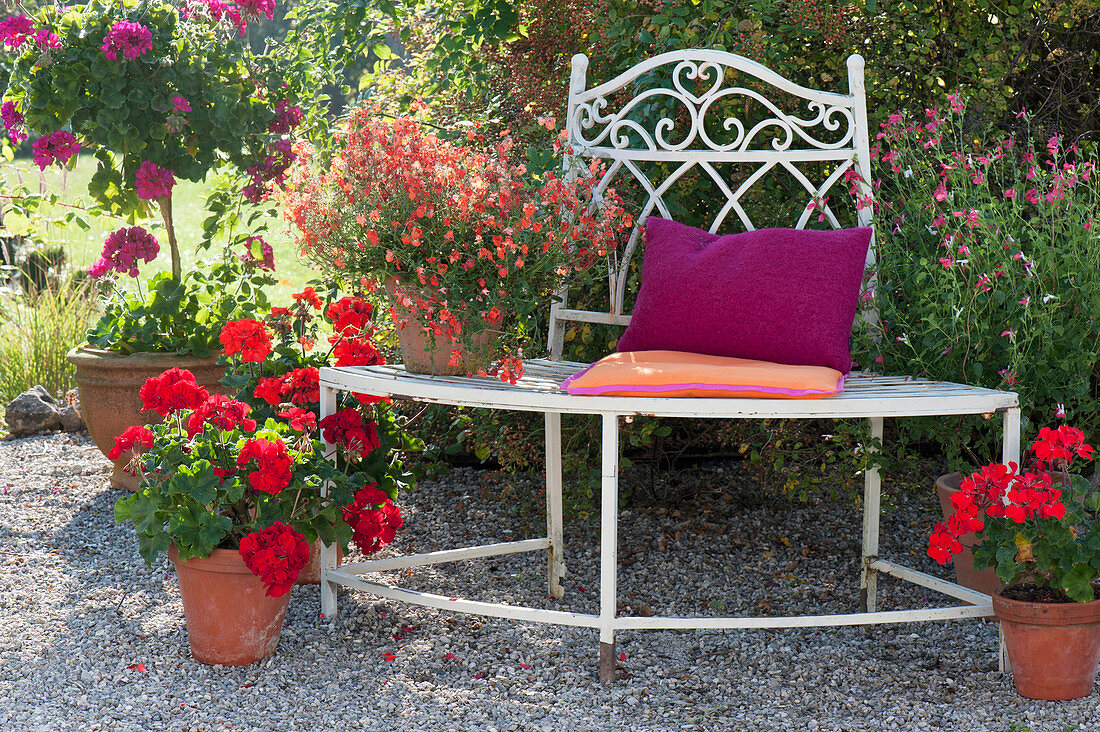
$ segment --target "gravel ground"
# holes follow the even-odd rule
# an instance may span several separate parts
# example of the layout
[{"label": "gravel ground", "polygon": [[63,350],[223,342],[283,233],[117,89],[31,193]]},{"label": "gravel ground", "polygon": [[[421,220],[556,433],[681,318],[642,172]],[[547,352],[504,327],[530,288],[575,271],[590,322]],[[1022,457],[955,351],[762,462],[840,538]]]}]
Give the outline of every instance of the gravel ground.
[{"label": "gravel ground", "polygon": [[[0,730],[272,730],[872,730],[1100,730],[1098,696],[1062,703],[1026,701],[995,668],[996,626],[982,621],[774,632],[700,631],[620,633],[621,680],[605,687],[596,681],[597,638],[594,631],[452,615],[341,591],[339,617],[321,621],[317,587],[297,587],[275,656],[245,669],[203,666],[190,659],[177,584],[166,557],[148,569],[138,555],[132,530],[114,523],[106,463],[85,435],[54,435],[0,443]],[[624,614],[848,612],[857,602],[858,515],[844,502],[790,503],[751,490],[738,464],[713,464],[676,475],[698,498],[675,509],[623,510],[620,583]],[[490,472],[459,469],[422,484],[406,502],[406,526],[394,548],[404,551],[539,535],[539,484]],[[449,594],[594,612],[598,602],[598,518],[573,519],[566,527],[567,595],[563,602],[546,598],[541,554],[441,565],[398,580],[409,586]],[[883,553],[932,572],[940,570],[922,555],[925,533],[935,518],[932,494],[898,498],[898,507],[884,517]],[[930,598],[921,589],[886,580],[882,592],[885,607],[917,607]]]}]

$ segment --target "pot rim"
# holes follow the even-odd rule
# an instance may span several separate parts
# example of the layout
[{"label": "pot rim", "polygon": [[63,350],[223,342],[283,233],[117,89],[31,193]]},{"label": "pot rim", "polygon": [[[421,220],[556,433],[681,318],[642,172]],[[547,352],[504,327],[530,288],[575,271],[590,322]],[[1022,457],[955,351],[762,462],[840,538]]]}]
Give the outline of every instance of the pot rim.
[{"label": "pot rim", "polygon": [[105,349],[100,349],[87,346],[77,346],[66,353],[66,360],[76,366],[91,366],[102,369],[122,368],[131,369],[136,365],[147,363],[151,366],[158,366],[167,362],[183,368],[214,366],[222,353],[213,351],[209,357],[198,357],[190,354],[184,355],[172,353],[143,353],[125,354]]},{"label": "pot rim", "polygon": [[1002,596],[1006,588],[1002,588],[992,595],[992,604],[995,615],[1001,620],[1038,625],[1065,625],[1088,624],[1100,622],[1100,600],[1093,600],[1088,602],[1044,603],[1015,600]]},{"label": "pot rim", "polygon": [[178,570],[181,566],[197,571],[232,574],[254,574],[246,565],[238,550],[228,549],[215,549],[208,557],[197,557],[187,560],[179,560],[177,549],[173,543],[168,550],[168,556]]}]

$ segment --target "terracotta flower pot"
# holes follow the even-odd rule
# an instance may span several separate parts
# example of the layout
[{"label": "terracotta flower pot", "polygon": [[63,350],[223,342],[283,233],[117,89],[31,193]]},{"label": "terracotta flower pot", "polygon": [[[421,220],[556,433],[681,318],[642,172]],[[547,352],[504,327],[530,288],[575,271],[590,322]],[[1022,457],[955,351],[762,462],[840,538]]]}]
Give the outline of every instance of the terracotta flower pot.
[{"label": "terracotta flower pot", "polygon": [[[159,423],[162,418],[154,412],[141,412],[142,404],[139,391],[147,379],[158,375],[168,368],[179,367],[191,370],[199,384],[213,393],[226,393],[219,381],[225,373],[224,367],[216,364],[217,357],[199,358],[165,354],[143,354],[123,355],[101,349],[77,348],[67,353],[67,359],[76,369],[76,379],[79,389],[82,415],[92,439],[105,456],[113,449],[115,438],[131,425]],[[125,456],[116,462],[110,480],[112,487],[135,491],[141,481],[125,471],[130,456]]]},{"label": "terracotta flower pot", "polygon": [[[295,584],[302,585],[310,584],[315,585],[320,583],[320,575],[321,563],[323,556],[323,548],[322,544],[319,540],[310,545],[310,556],[307,564],[303,567]],[[344,556],[342,551],[337,546],[337,565],[341,564]]]},{"label": "terracotta flower pot", "polygon": [[207,558],[179,561],[175,546],[169,548],[169,557],[174,563],[179,581],[192,656],[201,663],[237,666],[250,664],[268,657],[275,651],[290,598],[289,592],[279,597],[268,597],[262,581],[248,569],[239,553],[235,550],[217,549]]},{"label": "terracotta flower pot", "polygon": [[[488,367],[492,361],[494,341],[499,340],[501,333],[498,326],[490,326],[472,334],[463,333],[457,342],[452,342],[445,336],[430,335],[418,311],[413,308],[407,308],[396,301],[395,292],[399,284],[396,278],[390,276],[385,284],[395,310],[406,323],[398,326],[398,339],[403,364],[407,372],[437,375],[466,375]],[[451,361],[454,350],[459,350],[463,353],[457,363],[452,365]]]},{"label": "terracotta flower pot", "polygon": [[1067,700],[1091,695],[1100,657],[1100,600],[1084,603],[1041,603],[1023,602],[1004,598],[999,592],[993,595],[993,609],[1001,624],[1017,692],[1028,698],[1046,700]]},{"label": "terracotta flower pot", "polygon": [[[465,375],[486,368],[492,361],[492,349],[491,344],[496,335],[494,331],[484,330],[453,344],[442,335],[433,339],[419,323],[411,320],[408,324],[398,329],[398,340],[405,369],[410,372],[437,375]],[[456,365],[451,364],[452,354],[455,349],[463,351]]]},{"label": "terracotta flower pot", "polygon": [[[963,547],[960,553],[953,556],[952,563],[954,567],[958,584],[986,594],[992,595],[1000,589],[1003,584],[993,568],[979,571],[974,568],[972,548],[981,543],[975,534],[971,533],[958,538]],[[955,513],[950,498],[959,488],[961,482],[965,476],[961,473],[957,472],[939,477],[936,481],[936,490],[945,520]]]}]

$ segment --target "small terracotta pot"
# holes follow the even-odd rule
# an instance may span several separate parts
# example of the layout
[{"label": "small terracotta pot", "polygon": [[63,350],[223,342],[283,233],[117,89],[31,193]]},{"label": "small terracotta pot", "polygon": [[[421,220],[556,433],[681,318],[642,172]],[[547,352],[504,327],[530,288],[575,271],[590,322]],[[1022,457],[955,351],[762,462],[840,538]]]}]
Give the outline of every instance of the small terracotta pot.
[{"label": "small terracotta pot", "polygon": [[[310,556],[307,563],[300,572],[299,576],[295,584],[302,585],[315,585],[320,583],[320,576],[321,564],[323,557],[323,543],[319,540],[310,545]],[[344,556],[342,551],[337,545],[337,565],[341,564]]]},{"label": "small terracotta pot", "polygon": [[[993,568],[979,571],[974,568],[972,548],[981,543],[975,534],[971,533],[958,538],[963,547],[961,552],[953,556],[952,563],[954,567],[958,584],[986,594],[992,595],[1002,587],[1002,583]],[[964,474],[957,472],[939,477],[936,481],[936,490],[945,521],[955,513],[950,498],[959,488],[961,481],[965,478]]]},{"label": "small terracotta pot", "polygon": [[1017,692],[1028,698],[1046,700],[1067,700],[1091,695],[1100,659],[1100,600],[1084,603],[1031,603],[1004,598],[999,592],[993,595],[993,609],[1001,624]]},{"label": "small terracotta pot", "polygon": [[[145,381],[172,367],[186,368],[194,374],[198,382],[212,393],[227,393],[219,382],[225,372],[225,367],[216,365],[217,357],[197,358],[166,354],[140,354],[124,355],[109,351],[89,348],[74,348],[65,357],[76,369],[76,381],[79,386],[81,413],[92,439],[105,456],[113,449],[115,438],[129,426],[141,424],[156,424],[163,420],[156,412],[142,412],[142,403],[139,392]],[[136,492],[141,480],[125,471],[131,456],[123,456],[116,463],[110,479],[112,487]]]},{"label": "small terracotta pot", "polygon": [[[499,326],[485,328],[471,335],[464,334],[454,344],[444,336],[431,336],[416,310],[406,308],[392,300],[397,283],[396,278],[388,278],[386,287],[391,296],[393,306],[407,323],[398,327],[398,341],[405,370],[409,372],[436,375],[466,375],[488,367],[492,361],[494,341],[499,340],[501,333]],[[451,364],[452,355],[456,349],[462,352],[457,364]]]},{"label": "small terracotta pot", "polygon": [[179,561],[176,549],[173,545],[167,553],[175,566],[179,581],[192,656],[201,663],[237,666],[250,664],[273,655],[278,643],[290,597],[289,591],[278,598],[267,596],[263,581],[249,570],[236,550],[217,549],[207,558]]}]

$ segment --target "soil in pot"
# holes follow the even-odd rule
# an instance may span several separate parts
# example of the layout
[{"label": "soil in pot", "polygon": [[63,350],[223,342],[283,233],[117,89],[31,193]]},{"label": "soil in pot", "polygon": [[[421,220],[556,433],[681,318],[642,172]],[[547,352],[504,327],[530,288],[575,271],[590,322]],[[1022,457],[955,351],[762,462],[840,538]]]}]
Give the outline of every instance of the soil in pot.
[{"label": "soil in pot", "polygon": [[[225,368],[216,364],[217,357],[199,358],[165,354],[140,354],[124,355],[100,349],[77,348],[67,353],[67,359],[76,369],[76,381],[79,387],[82,415],[92,439],[106,457],[113,447],[115,438],[133,424],[157,424],[163,419],[154,412],[142,412],[140,389],[147,379],[158,375],[172,367],[186,368],[194,374],[198,382],[212,393],[227,393],[219,382],[224,374]],[[110,479],[112,487],[136,492],[141,479],[126,472],[131,456],[125,456],[116,462]]]},{"label": "soil in pot", "polygon": [[268,596],[263,582],[248,569],[237,550],[216,549],[209,557],[180,561],[174,545],[169,550],[179,581],[192,656],[201,663],[237,666],[250,664],[271,656],[276,649],[290,598],[289,592],[277,597]]},{"label": "soil in pot", "polygon": [[1100,599],[1085,603],[1049,601],[1041,602],[1020,601],[1009,596],[1041,597],[1057,600],[1057,593],[1033,593],[1025,588],[1008,588],[993,595],[993,608],[1002,628],[1017,692],[1027,698],[1047,700],[1068,700],[1091,695],[1100,659]]},{"label": "soil in pot", "polygon": [[[1003,585],[993,568],[978,570],[974,568],[972,548],[980,543],[975,534],[971,533],[958,538],[963,547],[961,552],[953,556],[952,562],[956,575],[957,583],[965,587],[993,596]],[[965,477],[962,473],[957,472],[939,477],[936,481],[936,490],[945,521],[955,512],[950,499],[952,494],[958,490],[961,482]]]}]

